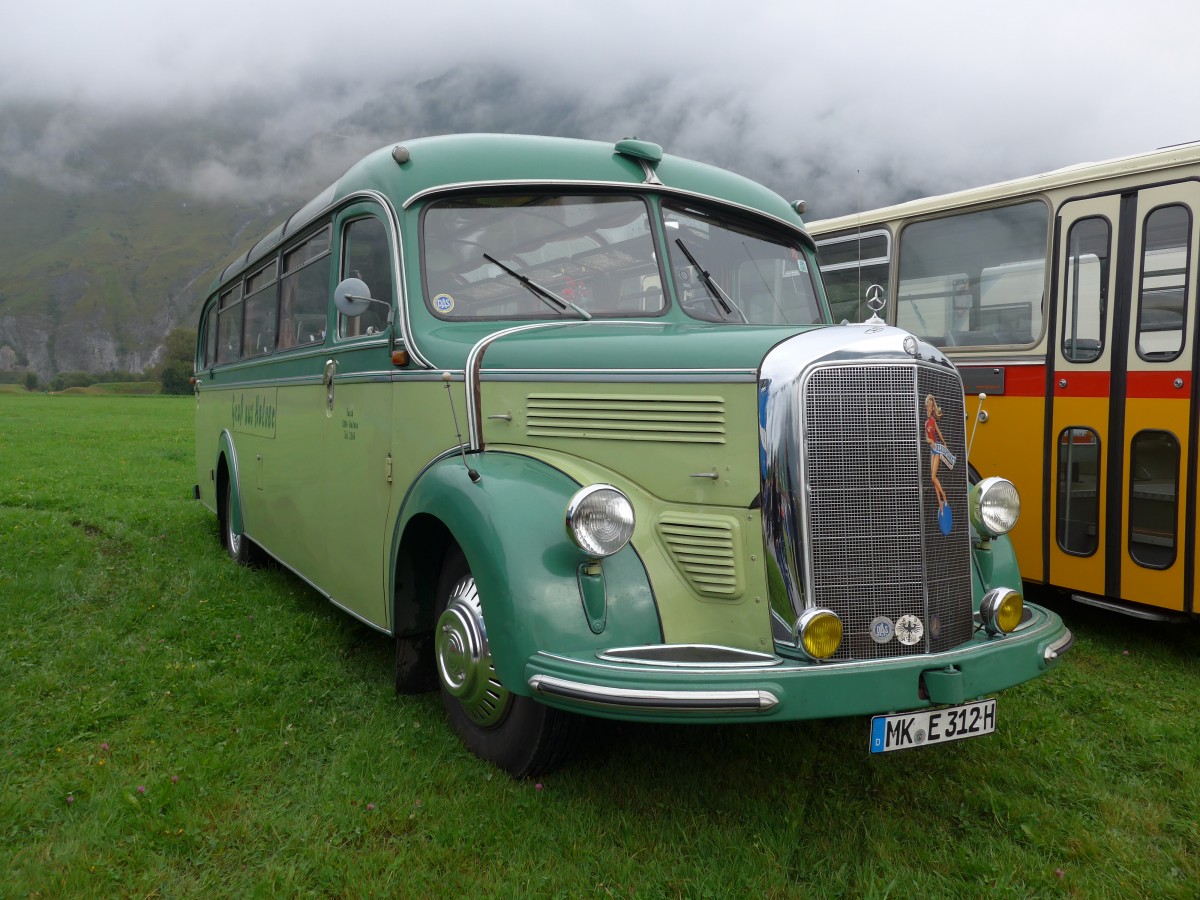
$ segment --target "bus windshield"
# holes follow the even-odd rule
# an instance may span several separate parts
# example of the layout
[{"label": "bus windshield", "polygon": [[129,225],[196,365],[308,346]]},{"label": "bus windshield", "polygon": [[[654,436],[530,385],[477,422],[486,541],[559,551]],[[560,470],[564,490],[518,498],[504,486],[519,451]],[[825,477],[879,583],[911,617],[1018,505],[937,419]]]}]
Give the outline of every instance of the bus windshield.
[{"label": "bus windshield", "polygon": [[[427,304],[434,315],[446,319],[590,318],[594,316],[653,316],[665,312],[667,303],[651,222],[652,211],[644,198],[617,194],[492,194],[459,196],[431,203],[422,216],[422,241]],[[809,252],[795,237],[713,211],[667,202],[663,204],[663,228],[676,298],[689,316],[706,321],[740,324],[813,324],[823,321]]]},{"label": "bus windshield", "polygon": [[664,202],[664,218],[676,293],[685,312],[701,320],[756,324],[813,324],[823,321],[807,252],[796,239],[704,210]]},{"label": "bus windshield", "polygon": [[653,315],[664,311],[664,301],[646,201],[630,195],[479,195],[436,201],[424,213],[422,235],[427,304],[435,315],[449,319],[538,318],[558,314],[566,318],[599,315]]}]

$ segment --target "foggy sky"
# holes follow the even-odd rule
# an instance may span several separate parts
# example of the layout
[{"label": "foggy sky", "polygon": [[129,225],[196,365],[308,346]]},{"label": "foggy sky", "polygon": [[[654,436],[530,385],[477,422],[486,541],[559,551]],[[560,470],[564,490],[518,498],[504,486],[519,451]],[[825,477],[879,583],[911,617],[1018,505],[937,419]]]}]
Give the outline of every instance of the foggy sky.
[{"label": "foggy sky", "polygon": [[[662,143],[668,152],[730,167],[809,204],[809,219],[1194,140],[1200,139],[1200,54],[1195,51],[1200,5],[1190,0],[953,2],[660,2],[537,0],[436,4],[229,0],[180,5],[153,0],[44,0],[37,4],[6,0],[0,31],[0,139],[7,108],[47,109],[33,145],[0,144],[0,170],[83,188],[71,157],[90,141],[127,121],[197,117],[218,124],[230,102],[252,113],[253,128],[229,134],[211,128],[212,145],[182,167],[156,152],[141,162],[182,190],[228,196],[282,194],[288,179],[324,186],[370,148],[421,134],[377,129],[355,114],[382,91],[420,128],[513,131],[538,107],[571,109],[565,131],[608,141],[632,135]],[[522,90],[486,101],[462,95],[430,115],[418,86],[436,78],[461,87],[485,72],[512,72]]]}]

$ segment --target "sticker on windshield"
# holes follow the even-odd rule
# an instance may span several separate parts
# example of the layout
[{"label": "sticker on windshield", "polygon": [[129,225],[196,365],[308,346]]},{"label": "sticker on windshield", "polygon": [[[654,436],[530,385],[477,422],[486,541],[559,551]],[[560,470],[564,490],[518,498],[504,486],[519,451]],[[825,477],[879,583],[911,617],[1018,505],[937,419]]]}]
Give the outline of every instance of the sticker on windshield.
[{"label": "sticker on windshield", "polygon": [[455,302],[452,296],[446,293],[440,293],[433,298],[433,305],[436,311],[445,314],[452,312],[455,306]]},{"label": "sticker on windshield", "polygon": [[798,269],[801,273],[808,273],[808,269],[806,260],[802,259],[797,259],[797,263]]}]

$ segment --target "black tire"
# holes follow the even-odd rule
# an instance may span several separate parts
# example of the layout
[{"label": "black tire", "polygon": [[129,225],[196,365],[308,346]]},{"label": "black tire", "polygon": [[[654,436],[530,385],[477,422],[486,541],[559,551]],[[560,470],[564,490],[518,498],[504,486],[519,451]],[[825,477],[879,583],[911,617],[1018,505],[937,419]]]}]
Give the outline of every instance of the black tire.
[{"label": "black tire", "polygon": [[398,694],[413,694],[426,693],[437,689],[439,684],[434,654],[434,641],[433,632],[419,635],[395,638],[395,689]]},{"label": "black tire", "polygon": [[436,609],[435,646],[436,667],[442,701],[451,725],[470,751],[518,779],[551,771],[565,761],[574,745],[580,723],[579,717],[547,706],[532,699],[511,693],[497,678],[487,642],[486,631],[475,583],[462,551],[455,547],[449,553],[442,568]]},{"label": "black tire", "polygon": [[236,499],[234,495],[232,478],[226,477],[223,499],[220,505],[219,523],[222,543],[231,559],[239,565],[248,566],[255,565],[257,558],[254,545],[244,534],[235,531],[233,523],[234,519],[232,512]]}]

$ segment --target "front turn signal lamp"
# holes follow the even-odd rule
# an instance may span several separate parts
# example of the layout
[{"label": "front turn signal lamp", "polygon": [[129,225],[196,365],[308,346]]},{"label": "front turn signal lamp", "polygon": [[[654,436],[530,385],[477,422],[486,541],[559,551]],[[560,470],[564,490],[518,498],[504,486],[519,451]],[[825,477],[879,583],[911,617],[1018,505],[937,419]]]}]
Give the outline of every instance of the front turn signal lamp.
[{"label": "front turn signal lamp", "polygon": [[797,647],[813,660],[822,660],[830,658],[839,648],[843,635],[843,626],[838,616],[829,609],[811,608],[804,611],[795,623],[794,634]]},{"label": "front turn signal lamp", "polygon": [[972,489],[970,496],[970,512],[971,522],[979,533],[989,539],[999,537],[1011,531],[1020,516],[1020,500],[1019,493],[1011,481],[1000,477],[990,477],[983,480]]},{"label": "front turn signal lamp", "polygon": [[989,635],[1009,634],[1016,629],[1023,617],[1023,598],[1017,591],[1002,587],[990,590],[982,599],[980,607],[980,615],[983,626]]}]

